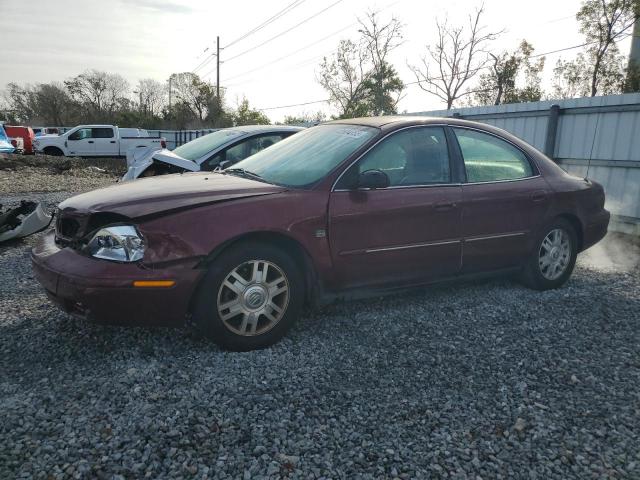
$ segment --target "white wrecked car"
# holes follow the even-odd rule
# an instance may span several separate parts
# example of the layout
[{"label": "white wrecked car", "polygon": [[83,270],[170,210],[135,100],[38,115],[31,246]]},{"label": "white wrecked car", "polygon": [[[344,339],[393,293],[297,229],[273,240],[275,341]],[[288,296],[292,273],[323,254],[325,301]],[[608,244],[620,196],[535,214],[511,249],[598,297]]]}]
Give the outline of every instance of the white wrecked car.
[{"label": "white wrecked car", "polygon": [[258,152],[303,129],[303,127],[276,125],[252,125],[221,129],[191,141],[178,147],[171,151],[167,149],[157,150],[150,148],[135,149],[127,155],[128,170],[121,180],[132,180],[136,178],[189,171],[212,171],[219,167],[225,168]]}]

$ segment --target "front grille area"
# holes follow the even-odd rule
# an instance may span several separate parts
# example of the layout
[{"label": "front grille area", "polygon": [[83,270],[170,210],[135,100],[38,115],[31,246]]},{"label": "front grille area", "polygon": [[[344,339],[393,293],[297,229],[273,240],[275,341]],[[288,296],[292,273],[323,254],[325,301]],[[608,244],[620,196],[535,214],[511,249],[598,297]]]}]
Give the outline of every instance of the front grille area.
[{"label": "front grille area", "polygon": [[65,246],[75,246],[85,233],[84,231],[88,218],[86,215],[80,215],[68,212],[58,210],[56,213],[55,234],[55,240],[58,245]]},{"label": "front grille area", "polygon": [[70,218],[59,217],[56,223],[56,232],[59,236],[67,238],[74,238],[79,231],[80,225],[78,221],[74,219]]}]

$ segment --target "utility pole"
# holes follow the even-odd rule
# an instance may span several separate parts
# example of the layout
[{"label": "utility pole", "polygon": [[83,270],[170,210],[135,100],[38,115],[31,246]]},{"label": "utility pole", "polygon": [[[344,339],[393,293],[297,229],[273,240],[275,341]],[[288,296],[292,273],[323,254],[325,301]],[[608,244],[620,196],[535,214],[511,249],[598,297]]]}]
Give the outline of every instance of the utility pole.
[{"label": "utility pole", "polygon": [[220,102],[220,41],[219,36],[217,36],[216,47],[217,47],[216,56],[216,94],[219,104]]},{"label": "utility pole", "polygon": [[640,17],[638,17],[635,22],[632,35],[631,47],[628,61],[626,89],[627,92],[636,92],[640,91]]}]

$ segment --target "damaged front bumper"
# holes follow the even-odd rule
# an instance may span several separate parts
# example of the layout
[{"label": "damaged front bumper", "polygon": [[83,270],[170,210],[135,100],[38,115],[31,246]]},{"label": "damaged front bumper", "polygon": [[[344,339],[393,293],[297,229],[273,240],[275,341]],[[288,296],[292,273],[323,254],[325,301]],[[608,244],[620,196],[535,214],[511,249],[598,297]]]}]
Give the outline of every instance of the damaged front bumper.
[{"label": "damaged front bumper", "polygon": [[9,240],[25,237],[43,230],[48,227],[53,217],[45,212],[41,204],[33,202],[22,201],[19,207],[14,208],[0,214],[0,243]]},{"label": "damaged front bumper", "polygon": [[[37,279],[45,289],[49,298],[67,313],[101,323],[125,325],[184,325],[189,309],[189,303],[194,290],[203,272],[195,267],[197,260],[174,262],[163,268],[147,267],[140,263],[117,263],[87,257],[68,247],[60,248],[55,242],[55,234],[51,232],[44,236],[33,250],[31,256],[34,273]],[[174,282],[170,287],[156,287],[147,285],[170,280]],[[136,284],[145,286],[137,288]]]}]

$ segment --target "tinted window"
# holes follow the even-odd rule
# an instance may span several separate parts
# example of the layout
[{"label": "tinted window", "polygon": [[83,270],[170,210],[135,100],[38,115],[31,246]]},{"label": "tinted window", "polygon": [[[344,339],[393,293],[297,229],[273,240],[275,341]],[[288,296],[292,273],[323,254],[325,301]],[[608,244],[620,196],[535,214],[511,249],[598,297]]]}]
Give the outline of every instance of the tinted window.
[{"label": "tinted window", "polygon": [[421,127],[402,130],[383,140],[370,150],[350,171],[345,174],[336,188],[349,188],[355,185],[358,174],[368,170],[377,169],[387,174],[390,180],[390,186],[412,186],[445,183],[451,182],[449,158],[445,134],[443,129],[439,127]]},{"label": "tinted window", "polygon": [[76,131],[69,135],[69,140],[80,140],[90,138],[92,138],[92,129],[88,128],[85,128],[77,130]]},{"label": "tinted window", "polygon": [[358,125],[340,124],[325,124],[304,130],[281,141],[269,148],[261,151],[238,163],[236,167],[262,176],[266,181],[277,184],[291,186],[304,186],[312,184],[323,178],[379,132],[377,128]]},{"label": "tinted window", "polygon": [[203,162],[201,166],[201,170],[213,170],[223,161],[227,161],[232,162],[227,167],[256,153],[282,140],[286,136],[290,134],[272,134],[253,137],[247,140],[243,141],[220,152]]},{"label": "tinted window", "polygon": [[173,153],[185,159],[194,161],[215,150],[229,142],[234,138],[244,134],[242,130],[228,129],[222,129],[198,138],[174,149]]},{"label": "tinted window", "polygon": [[111,128],[92,128],[92,137],[95,138],[113,138],[114,134],[113,133],[113,129]]},{"label": "tinted window", "polygon": [[454,131],[458,140],[463,156],[468,182],[486,182],[524,178],[533,175],[532,167],[524,153],[509,143],[491,135],[471,130],[454,128]]}]

